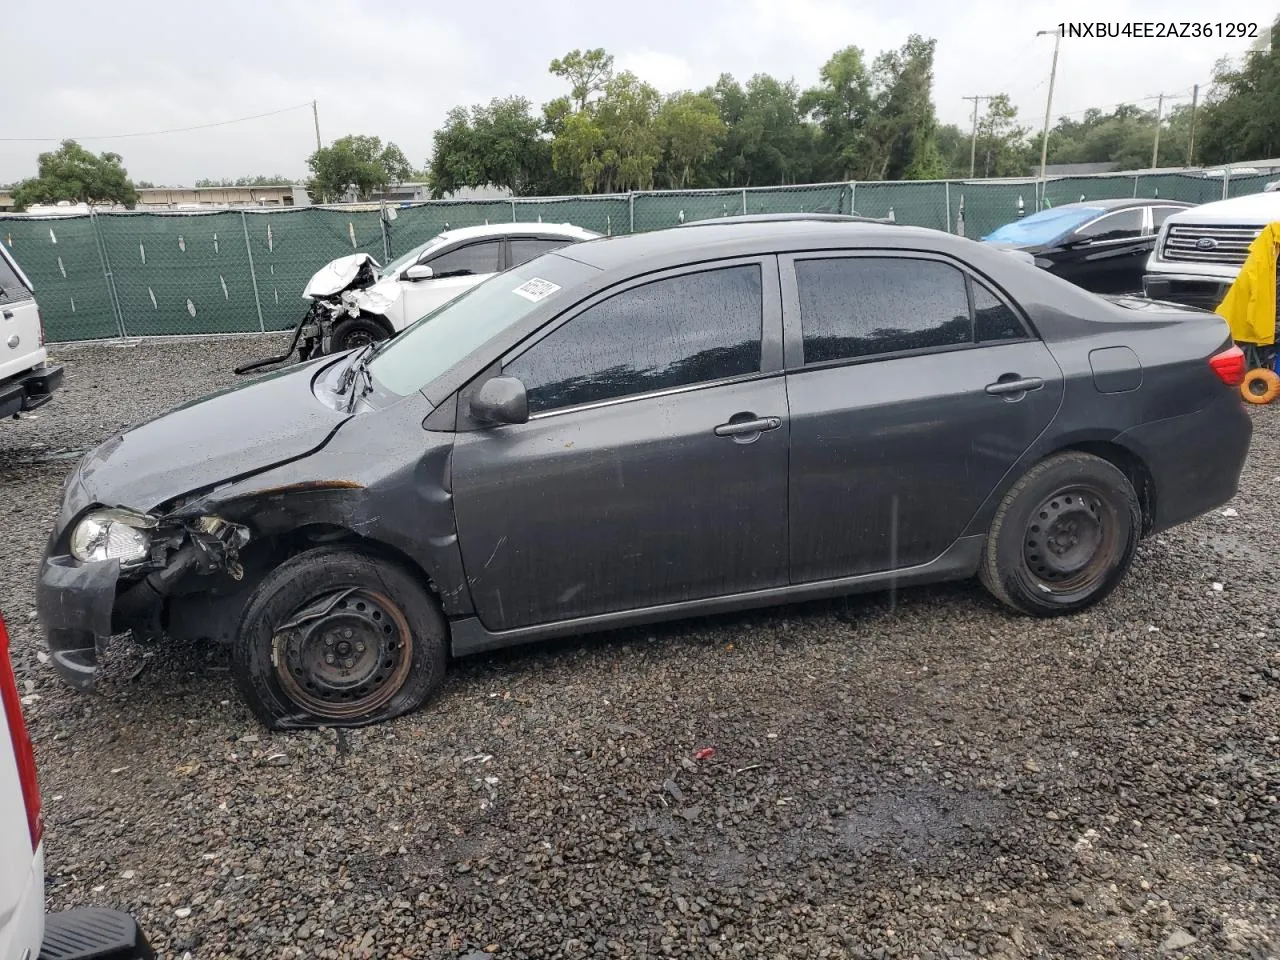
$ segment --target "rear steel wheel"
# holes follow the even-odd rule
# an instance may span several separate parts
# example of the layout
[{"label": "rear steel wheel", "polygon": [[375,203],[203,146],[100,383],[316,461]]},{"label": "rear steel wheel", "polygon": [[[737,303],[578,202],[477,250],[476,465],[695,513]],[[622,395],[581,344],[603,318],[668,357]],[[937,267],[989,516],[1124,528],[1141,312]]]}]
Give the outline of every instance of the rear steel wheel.
[{"label": "rear steel wheel", "polygon": [[1078,451],[1055,455],[1033,466],[1004,497],[990,526],[979,575],[984,585],[998,600],[1022,612],[1038,616],[1053,616],[1079,611],[1105,598],[1123,577],[1130,564],[1142,531],[1142,512],[1138,497],[1127,475],[1110,461]]}]

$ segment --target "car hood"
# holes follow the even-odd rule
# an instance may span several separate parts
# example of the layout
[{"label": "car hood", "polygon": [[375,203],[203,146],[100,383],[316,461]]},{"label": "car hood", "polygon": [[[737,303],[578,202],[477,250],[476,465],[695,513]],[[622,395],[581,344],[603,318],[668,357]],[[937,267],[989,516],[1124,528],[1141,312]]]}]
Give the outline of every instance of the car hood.
[{"label": "car hood", "polygon": [[324,405],[311,388],[317,374],[328,364],[323,361],[299,366],[209,395],[112,437],[86,454],[68,481],[62,510],[72,515],[92,503],[149,511],[186,494],[211,488],[304,456],[324,446],[342,424],[353,416]]},{"label": "car hood", "polygon": [[303,291],[303,297],[307,299],[330,296],[347,288],[356,278],[362,265],[367,262],[372,262],[377,267],[377,262],[369,253],[358,253],[338,258],[327,264],[314,274]]}]

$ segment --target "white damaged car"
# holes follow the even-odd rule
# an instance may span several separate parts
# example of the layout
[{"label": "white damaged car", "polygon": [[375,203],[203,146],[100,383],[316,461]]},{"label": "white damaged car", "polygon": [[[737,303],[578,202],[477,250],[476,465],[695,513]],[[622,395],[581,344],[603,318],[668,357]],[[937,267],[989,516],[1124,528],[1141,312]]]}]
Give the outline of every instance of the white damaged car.
[{"label": "white damaged car", "polygon": [[566,223],[504,223],[447,230],[381,267],[368,253],[353,254],[333,260],[313,276],[302,295],[313,303],[301,327],[302,359],[341,352],[389,338],[423,316],[491,276],[569,244],[598,237],[597,233]]}]

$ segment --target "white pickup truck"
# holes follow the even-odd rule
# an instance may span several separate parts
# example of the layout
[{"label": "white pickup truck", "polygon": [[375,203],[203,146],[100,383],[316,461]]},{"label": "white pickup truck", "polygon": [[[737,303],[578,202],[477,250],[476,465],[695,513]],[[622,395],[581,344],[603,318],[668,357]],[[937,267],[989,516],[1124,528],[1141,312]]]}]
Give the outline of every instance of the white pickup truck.
[{"label": "white pickup truck", "polygon": [[0,420],[40,406],[49,401],[63,379],[63,368],[48,363],[44,340],[43,324],[30,281],[0,242]]},{"label": "white pickup truck", "polygon": [[116,910],[84,908],[49,914],[44,912],[44,870],[43,825],[34,754],[22,714],[20,697],[9,655],[9,642],[4,623],[0,618],[0,783],[0,960],[154,960],[154,952],[131,916]]},{"label": "white pickup truck", "polygon": [[1172,215],[1165,220],[1147,263],[1143,279],[1144,294],[1149,298],[1214,310],[1236,278],[1246,258],[1249,246],[1267,224],[1280,220],[1280,192],[1269,191],[1246,195],[1196,206]]}]

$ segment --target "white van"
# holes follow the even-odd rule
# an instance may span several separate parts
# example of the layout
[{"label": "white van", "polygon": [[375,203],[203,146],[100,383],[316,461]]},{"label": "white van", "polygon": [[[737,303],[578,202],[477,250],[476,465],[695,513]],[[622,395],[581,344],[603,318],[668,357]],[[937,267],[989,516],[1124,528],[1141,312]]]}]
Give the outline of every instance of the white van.
[{"label": "white van", "polygon": [[48,363],[44,340],[43,324],[30,282],[4,246],[0,242],[0,419],[12,417],[22,411],[34,409],[49,401],[63,379],[63,368]]},{"label": "white van", "polygon": [[0,714],[4,729],[0,731],[0,960],[154,960],[154,952],[131,916],[117,910],[83,908],[45,915],[44,908],[44,872],[43,825],[33,748],[22,716],[20,697],[9,654],[9,642],[4,623],[0,617]]}]

